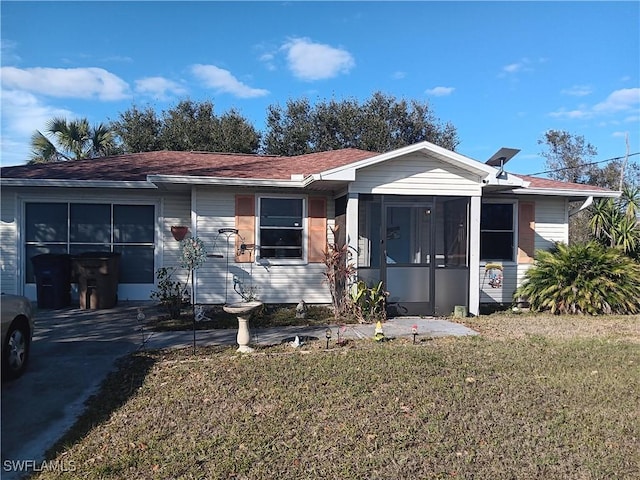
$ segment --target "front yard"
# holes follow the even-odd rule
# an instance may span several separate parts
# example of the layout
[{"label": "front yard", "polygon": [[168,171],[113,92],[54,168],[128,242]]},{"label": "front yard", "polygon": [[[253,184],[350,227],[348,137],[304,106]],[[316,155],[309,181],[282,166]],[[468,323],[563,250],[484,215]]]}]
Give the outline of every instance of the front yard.
[{"label": "front yard", "polygon": [[58,446],[51,458],[73,465],[73,471],[39,473],[35,478],[152,478],[265,479],[271,478],[386,479],[394,478],[559,479],[640,478],[640,320],[636,317],[563,317],[492,315],[464,322],[483,334],[476,338],[421,339],[415,346],[409,338],[378,344],[366,339],[326,351],[324,341],[308,344],[301,351],[285,346],[260,349],[255,355],[238,356],[232,348],[201,348],[194,357],[190,349],[170,352],[140,352],[122,361],[118,372],[110,376],[74,430]]}]

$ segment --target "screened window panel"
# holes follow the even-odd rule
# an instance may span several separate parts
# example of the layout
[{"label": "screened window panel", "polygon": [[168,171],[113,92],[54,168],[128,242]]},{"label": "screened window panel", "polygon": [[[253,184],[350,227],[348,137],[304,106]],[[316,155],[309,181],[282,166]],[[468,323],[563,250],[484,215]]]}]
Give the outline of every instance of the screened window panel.
[{"label": "screened window panel", "polygon": [[113,211],[114,217],[114,243],[154,243],[154,227],[155,223],[154,212],[154,207],[150,205],[114,205]]},{"label": "screened window panel", "polygon": [[27,242],[67,242],[67,227],[68,203],[28,203],[25,205],[26,221],[25,229]]},{"label": "screened window panel", "polygon": [[70,204],[70,242],[76,243],[80,242],[85,243],[107,243],[111,241],[111,205],[105,204]]},{"label": "screened window panel", "polygon": [[115,246],[113,251],[121,253],[119,272],[119,281],[122,283],[131,283],[138,284],[154,282],[154,271],[153,267],[154,263],[154,250],[153,246],[141,246]]},{"label": "screened window panel", "polygon": [[121,283],[154,283],[155,211],[154,205],[71,204],[67,203],[26,203],[25,207],[26,217],[25,262],[26,280],[29,284],[35,282],[31,257],[43,253],[67,253],[74,255],[90,252],[117,252],[122,253],[119,278]]}]

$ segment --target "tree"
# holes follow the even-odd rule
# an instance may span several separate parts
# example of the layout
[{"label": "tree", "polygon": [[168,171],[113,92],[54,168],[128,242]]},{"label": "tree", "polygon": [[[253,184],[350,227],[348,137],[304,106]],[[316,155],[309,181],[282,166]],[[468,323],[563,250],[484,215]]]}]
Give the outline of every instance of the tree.
[{"label": "tree", "polygon": [[215,113],[213,103],[209,101],[197,102],[190,100],[182,100],[175,106],[162,112],[159,117],[151,107],[141,111],[135,106],[120,114],[119,120],[113,123],[114,127],[122,141],[124,150],[131,153],[160,150],[247,153],[257,153],[260,145],[261,134],[234,109],[218,117]]},{"label": "tree", "polygon": [[[619,159],[615,159],[602,166],[597,165],[593,160],[598,150],[581,136],[558,130],[549,130],[538,143],[548,148],[540,154],[546,158],[546,168],[551,171],[547,174],[553,179],[602,187],[616,190],[620,188],[621,178],[623,182],[623,190],[631,191],[640,185],[640,168],[637,164],[624,162]],[[611,237],[605,242],[606,231],[615,237],[614,244],[620,242],[633,244],[634,224],[631,220],[625,220],[624,215],[618,215],[619,206],[617,202],[598,202],[591,208],[571,217],[569,224],[569,237],[571,243],[588,241],[595,238],[605,243],[611,243]],[[600,219],[596,222],[606,221],[611,222],[606,230],[594,229],[592,218],[593,214]],[[627,224],[617,224],[618,220]],[[628,198],[623,194],[622,199]]]},{"label": "tree", "polygon": [[264,149],[266,154],[289,155],[296,155],[342,148],[357,148],[370,151],[383,152],[426,140],[453,151],[459,143],[455,127],[448,123],[442,124],[436,119],[427,103],[421,103],[415,100],[409,102],[378,92],[362,104],[355,99],[322,101],[312,107],[308,99],[291,100],[287,102],[286,109],[276,105],[268,108],[267,129],[264,139]]},{"label": "tree", "polygon": [[48,120],[46,133],[53,137],[53,141],[37,129],[32,136],[31,140],[32,152],[29,164],[90,158],[109,155],[117,153],[116,136],[112,129],[101,123],[91,128],[86,118],[68,121],[60,117]]},{"label": "tree", "polygon": [[562,130],[549,130],[544,134],[544,138],[537,142],[545,146],[549,149],[540,153],[546,160],[546,169],[550,171],[549,176],[551,179],[568,182],[584,184],[595,181],[597,177],[592,174],[592,168],[593,158],[597,153],[597,149],[591,144],[586,142],[583,136],[574,135]]},{"label": "tree", "polygon": [[313,137],[312,110],[308,99],[288,100],[285,109],[276,105],[269,106],[267,112],[267,130],[264,137],[264,151],[268,154],[290,156],[304,154],[313,152]]},{"label": "tree", "polygon": [[132,108],[119,114],[119,120],[112,122],[112,128],[121,141],[123,150],[131,153],[157,151],[162,149],[160,139],[160,133],[162,125],[162,121],[157,117],[156,113],[151,107],[141,110],[134,105]]}]

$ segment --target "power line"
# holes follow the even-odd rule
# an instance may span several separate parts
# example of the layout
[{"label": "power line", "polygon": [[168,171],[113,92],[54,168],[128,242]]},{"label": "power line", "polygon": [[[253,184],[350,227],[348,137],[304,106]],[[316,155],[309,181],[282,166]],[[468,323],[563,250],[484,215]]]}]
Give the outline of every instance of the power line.
[{"label": "power line", "polygon": [[[624,158],[628,156],[626,154],[625,156],[615,157],[595,162],[586,163],[576,166],[570,167],[566,167],[550,170],[535,173],[525,174],[523,175],[533,176],[540,175],[548,173],[553,173],[568,170],[576,169],[599,164],[612,161],[625,159]],[[640,152],[634,152],[636,153],[629,154],[628,157],[631,157],[636,155],[640,155]]]}]

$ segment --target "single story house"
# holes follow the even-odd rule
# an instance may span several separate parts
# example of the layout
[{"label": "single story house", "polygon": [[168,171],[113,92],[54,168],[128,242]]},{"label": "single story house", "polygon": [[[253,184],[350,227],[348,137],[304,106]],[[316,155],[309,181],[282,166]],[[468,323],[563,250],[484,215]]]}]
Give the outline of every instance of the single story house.
[{"label": "single story house", "polygon": [[481,303],[509,303],[537,249],[547,249],[555,242],[567,242],[570,202],[590,202],[595,198],[618,196],[616,191],[506,173],[503,163],[518,150],[503,149],[485,163],[425,142],[384,153],[345,149],[289,157],[222,153],[161,151],[66,162],[4,167],[1,171],[1,291],[37,298],[31,256],[42,253],[79,253],[85,251],[111,251],[121,253],[118,293],[119,300],[146,300],[157,285],[156,270],[163,266],[179,266],[179,244],[171,234],[172,226],[188,226],[191,235],[201,238],[211,256],[196,272],[193,294],[197,304],[216,304],[241,300],[233,291],[233,278],[251,283],[264,303],[331,303],[331,298],[324,274],[323,254],[337,226],[337,241],[348,243],[358,277],[370,283],[385,282],[390,304],[400,314],[449,315],[458,304],[467,307],[470,314],[478,314]]}]

